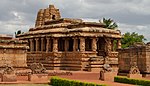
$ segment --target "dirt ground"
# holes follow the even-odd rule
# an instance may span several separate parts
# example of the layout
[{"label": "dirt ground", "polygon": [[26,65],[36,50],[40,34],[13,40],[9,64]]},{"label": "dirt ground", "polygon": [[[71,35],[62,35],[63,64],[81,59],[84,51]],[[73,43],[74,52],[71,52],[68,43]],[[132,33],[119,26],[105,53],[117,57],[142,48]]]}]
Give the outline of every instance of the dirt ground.
[{"label": "dirt ground", "polygon": [[[105,84],[109,86],[134,86],[134,85],[119,83],[108,81],[103,81],[99,80],[99,73],[97,72],[90,72],[76,71],[72,71],[72,75],[57,75],[60,77],[73,80],[80,80],[78,81],[88,82],[100,84]],[[0,86],[47,86],[47,83],[49,83],[50,79],[52,76],[49,76],[49,80],[42,82],[44,81],[33,81],[35,82],[28,81],[28,77],[26,76],[20,76],[18,77],[17,78],[17,82],[0,82]],[[46,84],[44,85],[38,85],[40,84]],[[26,85],[26,84],[30,84],[31,85]],[[3,85],[4,84],[6,85]]]},{"label": "dirt ground", "polygon": [[85,82],[88,82],[100,84],[105,84],[109,86],[135,86],[133,85],[120,83],[107,81],[103,81],[99,80],[99,73],[95,72],[85,72],[79,71],[77,72],[73,72],[73,75],[67,76],[60,76],[60,77],[69,79],[73,80],[77,80]]}]

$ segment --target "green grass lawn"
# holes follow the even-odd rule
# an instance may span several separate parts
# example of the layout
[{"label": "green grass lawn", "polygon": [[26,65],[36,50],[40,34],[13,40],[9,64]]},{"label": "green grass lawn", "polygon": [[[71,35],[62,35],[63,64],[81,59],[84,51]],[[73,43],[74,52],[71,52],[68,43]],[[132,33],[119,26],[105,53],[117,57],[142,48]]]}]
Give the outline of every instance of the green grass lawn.
[{"label": "green grass lawn", "polygon": [[51,85],[45,84],[0,84],[0,86],[49,86]]}]

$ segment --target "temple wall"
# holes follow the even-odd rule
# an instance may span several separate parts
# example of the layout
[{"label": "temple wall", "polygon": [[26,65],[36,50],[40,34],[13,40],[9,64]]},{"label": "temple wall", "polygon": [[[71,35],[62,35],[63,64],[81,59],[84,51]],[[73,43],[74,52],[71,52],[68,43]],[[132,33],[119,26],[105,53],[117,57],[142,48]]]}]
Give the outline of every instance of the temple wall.
[{"label": "temple wall", "polygon": [[[104,57],[98,56],[97,57],[95,52],[83,52],[85,53],[81,52],[56,52],[58,53],[51,52],[45,53],[47,52],[28,52],[27,57],[27,64],[28,66],[34,62],[38,62],[42,63],[47,70],[65,70],[82,71],[100,71],[104,63]],[[118,70],[114,68],[117,68],[118,64],[118,58],[109,58],[110,64],[114,69],[114,70]],[[95,59],[90,59],[93,58]]]},{"label": "temple wall", "polygon": [[21,50],[17,49],[0,49],[0,67],[4,67],[6,64],[10,65],[14,67],[27,67],[26,62],[26,58],[27,54],[25,52],[27,51],[25,50],[19,49]]},{"label": "temple wall", "polygon": [[21,67],[21,69],[23,68],[27,68],[27,62],[26,64],[27,60],[26,58],[27,56],[27,50],[29,47],[27,45],[27,41],[20,40],[15,38],[12,37],[14,36],[6,35],[0,35],[0,68],[6,67],[6,65],[12,66],[12,67],[20,69]]},{"label": "temple wall", "polygon": [[150,72],[150,67],[149,69],[150,65],[149,63],[150,61],[150,51],[147,50],[147,47],[143,46],[138,46],[129,48],[126,49],[122,49],[118,50],[119,54],[118,58],[119,64],[119,72],[122,73],[128,73],[130,69],[131,66],[133,65],[137,65],[141,73],[150,73],[149,70]]}]

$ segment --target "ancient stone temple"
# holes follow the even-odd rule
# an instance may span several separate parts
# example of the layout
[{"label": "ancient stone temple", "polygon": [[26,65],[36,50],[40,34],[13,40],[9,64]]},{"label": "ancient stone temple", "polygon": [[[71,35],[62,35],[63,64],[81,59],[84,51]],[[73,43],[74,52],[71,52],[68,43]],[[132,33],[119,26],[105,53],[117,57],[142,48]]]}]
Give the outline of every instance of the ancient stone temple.
[{"label": "ancient stone temple", "polygon": [[31,62],[32,63],[35,62],[39,62],[43,64],[46,69],[63,70],[76,70],[95,71],[100,70],[100,69],[107,59],[108,62],[109,60],[109,64],[114,68],[116,68],[118,64],[118,60],[117,55],[118,57],[118,52],[115,51],[114,46],[114,45],[118,48],[122,47],[121,46],[120,39],[121,39],[121,35],[120,31],[116,30],[112,30],[104,28],[103,29],[104,25],[100,23],[90,22],[83,22],[83,20],[79,19],[61,18],[60,14],[59,9],[57,9],[52,5],[50,5],[49,8],[39,10],[37,17],[35,26],[34,28],[30,28],[28,32],[23,34],[18,35],[17,37],[22,40],[27,40],[30,48],[27,54],[27,62],[29,66]]},{"label": "ancient stone temple", "polygon": [[120,49],[118,50],[119,54],[118,58],[119,60],[119,74],[128,74],[130,70],[133,66],[137,66],[137,67],[139,70],[142,75],[143,73],[143,77],[145,74],[146,76],[150,74],[150,56],[149,58],[150,54],[150,43],[145,44],[139,43],[137,44],[136,44],[128,48],[122,49]]},{"label": "ancient stone temple", "polygon": [[16,39],[13,39],[12,36],[6,35],[0,35],[0,68],[2,68],[8,65],[13,67],[16,68],[23,68],[27,67],[27,60],[26,62],[27,53],[26,53],[28,48],[29,48],[27,45],[27,41],[20,40]]}]

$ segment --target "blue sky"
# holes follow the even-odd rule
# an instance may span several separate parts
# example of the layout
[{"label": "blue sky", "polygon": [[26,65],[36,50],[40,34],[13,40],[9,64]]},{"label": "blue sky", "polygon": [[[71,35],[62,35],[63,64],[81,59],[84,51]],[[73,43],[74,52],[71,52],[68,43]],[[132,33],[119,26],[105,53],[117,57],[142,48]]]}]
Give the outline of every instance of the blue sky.
[{"label": "blue sky", "polygon": [[136,32],[140,34],[144,35],[147,40],[150,41],[150,15],[150,10],[149,12],[150,6],[150,0],[1,0],[0,7],[0,34],[14,34],[15,31],[20,30],[24,31],[25,32],[29,30],[29,28],[34,27],[34,25],[37,13],[39,9],[43,8],[47,8],[49,4],[54,4],[55,6],[56,7],[60,9],[62,17],[65,18],[81,18],[87,21],[98,21],[98,20],[103,18],[103,17],[107,18],[111,18],[118,23],[119,27],[120,31],[121,29],[122,34],[126,32]]}]

